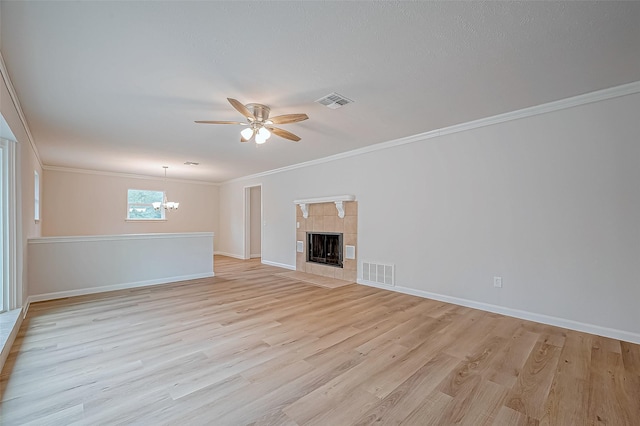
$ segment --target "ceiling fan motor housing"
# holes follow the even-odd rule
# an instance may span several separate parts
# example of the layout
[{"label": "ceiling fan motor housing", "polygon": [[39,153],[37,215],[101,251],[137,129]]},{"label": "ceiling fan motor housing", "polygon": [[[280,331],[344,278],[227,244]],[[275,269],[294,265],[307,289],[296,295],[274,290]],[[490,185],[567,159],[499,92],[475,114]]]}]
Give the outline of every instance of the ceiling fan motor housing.
[{"label": "ceiling fan motor housing", "polygon": [[263,122],[267,120],[269,116],[270,110],[268,106],[262,104],[254,103],[250,103],[245,105],[248,110],[252,112],[258,122]]}]

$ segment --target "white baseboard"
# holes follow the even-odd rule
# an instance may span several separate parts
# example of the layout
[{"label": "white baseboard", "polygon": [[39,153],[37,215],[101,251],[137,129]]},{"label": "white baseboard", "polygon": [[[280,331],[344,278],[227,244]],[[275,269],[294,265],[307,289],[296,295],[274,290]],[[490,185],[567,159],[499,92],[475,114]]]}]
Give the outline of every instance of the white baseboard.
[{"label": "white baseboard", "polygon": [[435,300],[486,311],[535,322],[602,336],[633,343],[640,344],[640,334],[571,320],[496,305],[450,296],[399,286],[387,286],[361,279],[357,279],[357,283],[360,284],[383,289]]},{"label": "white baseboard", "polygon": [[214,255],[219,255],[223,256],[230,257],[242,260],[246,260],[242,255],[238,255],[236,254],[218,251],[214,251]]},{"label": "white baseboard", "polygon": [[259,253],[257,254],[252,254],[251,253],[250,258],[254,259],[252,258],[260,258],[261,256],[261,254]]},{"label": "white baseboard", "polygon": [[33,295],[29,296],[27,300],[28,305],[34,302],[44,301],[70,297],[92,294],[125,289],[129,289],[148,286],[172,283],[182,281],[205,278],[215,277],[215,273],[205,273],[203,274],[198,274],[160,278],[158,279],[134,282],[117,284],[98,287],[89,287],[80,289]]},{"label": "white baseboard", "polygon": [[290,270],[296,270],[296,269],[295,265],[291,265],[275,262],[270,261],[266,260],[263,259],[261,262],[263,264],[282,268]]},{"label": "white baseboard", "polygon": [[360,284],[372,287],[388,290],[395,291],[395,287],[393,286],[386,285],[375,282],[362,279],[358,279],[355,281],[359,284]]},{"label": "white baseboard", "polygon": [[31,302],[31,298],[29,295],[26,300],[23,307],[23,319],[26,318],[28,311],[30,307]]}]

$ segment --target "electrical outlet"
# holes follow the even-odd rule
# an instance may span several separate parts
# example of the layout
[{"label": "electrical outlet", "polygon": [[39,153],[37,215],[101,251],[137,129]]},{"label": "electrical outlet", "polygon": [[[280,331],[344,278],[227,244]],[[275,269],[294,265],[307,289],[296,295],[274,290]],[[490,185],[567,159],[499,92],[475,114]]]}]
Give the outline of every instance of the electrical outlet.
[{"label": "electrical outlet", "polygon": [[502,277],[494,277],[493,279],[493,283],[494,287],[498,288],[502,288]]}]

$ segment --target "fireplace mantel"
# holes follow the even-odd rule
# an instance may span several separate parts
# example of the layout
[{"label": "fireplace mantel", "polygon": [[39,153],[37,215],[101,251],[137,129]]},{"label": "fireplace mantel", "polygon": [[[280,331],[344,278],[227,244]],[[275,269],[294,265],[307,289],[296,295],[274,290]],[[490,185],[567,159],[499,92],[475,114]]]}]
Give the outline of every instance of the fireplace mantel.
[{"label": "fireplace mantel", "polygon": [[355,195],[337,195],[339,196],[334,196],[314,198],[303,199],[299,200],[295,200],[294,203],[299,206],[302,212],[305,219],[308,218],[308,204],[325,203],[334,202],[338,211],[338,217],[343,218],[345,214],[344,209],[343,202],[355,201]]}]

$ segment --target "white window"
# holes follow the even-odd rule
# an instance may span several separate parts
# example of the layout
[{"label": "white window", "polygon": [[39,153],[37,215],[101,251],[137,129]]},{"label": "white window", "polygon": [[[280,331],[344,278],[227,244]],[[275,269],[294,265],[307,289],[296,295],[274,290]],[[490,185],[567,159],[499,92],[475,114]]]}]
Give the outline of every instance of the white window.
[{"label": "white window", "polygon": [[39,222],[40,218],[40,182],[39,175],[37,171],[34,171],[34,220]]},{"label": "white window", "polygon": [[19,308],[21,299],[21,290],[18,286],[19,279],[17,266],[18,246],[16,223],[17,223],[16,194],[16,171],[15,142],[0,138],[0,226],[3,230],[0,234],[0,312]]},{"label": "white window", "polygon": [[0,227],[2,228],[2,232],[0,235],[0,247],[3,247],[0,251],[1,255],[0,262],[0,313],[6,311],[5,300],[7,299],[6,294],[8,291],[8,281],[5,276],[5,271],[7,268],[4,253],[6,249],[5,232],[8,227],[8,223],[5,225],[6,212],[5,214],[7,189],[5,189],[6,185],[7,177],[5,176],[7,167],[4,163],[5,154],[4,150],[5,142],[0,140],[0,220]]},{"label": "white window", "polygon": [[154,208],[153,203],[163,203],[165,195],[163,191],[129,189],[127,196],[127,220],[165,220],[165,209],[161,207],[157,209]]}]

